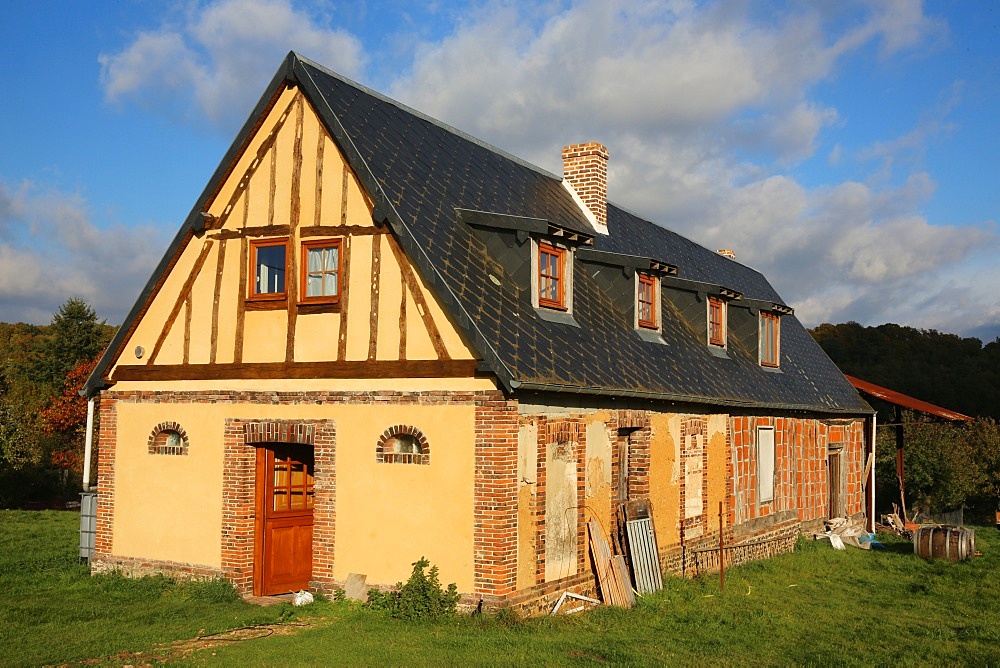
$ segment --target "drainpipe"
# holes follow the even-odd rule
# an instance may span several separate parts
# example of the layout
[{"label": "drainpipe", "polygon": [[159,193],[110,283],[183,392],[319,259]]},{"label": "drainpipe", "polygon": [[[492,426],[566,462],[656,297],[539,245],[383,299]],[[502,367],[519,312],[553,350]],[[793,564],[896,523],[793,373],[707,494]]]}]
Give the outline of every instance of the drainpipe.
[{"label": "drainpipe", "polygon": [[90,397],[88,401],[87,416],[83,478],[82,483],[84,492],[90,492],[91,461],[92,457],[94,416],[96,397]]}]

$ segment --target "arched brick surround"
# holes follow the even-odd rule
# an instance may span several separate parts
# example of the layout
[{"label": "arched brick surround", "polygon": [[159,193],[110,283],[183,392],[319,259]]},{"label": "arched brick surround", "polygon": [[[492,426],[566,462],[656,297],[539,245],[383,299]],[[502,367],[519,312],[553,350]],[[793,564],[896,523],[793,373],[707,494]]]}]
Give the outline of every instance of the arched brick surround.
[{"label": "arched brick surround", "polygon": [[[187,433],[179,423],[168,421],[157,424],[152,430],[148,440],[148,454],[173,455],[187,455],[189,450],[189,439]],[[167,432],[176,432],[180,435],[181,444],[178,448],[165,445],[159,437]]]},{"label": "arched brick surround", "polygon": [[256,454],[258,445],[270,442],[300,443],[314,447],[314,479],[315,501],[313,512],[313,561],[311,586],[323,587],[333,581],[333,567],[335,536],[335,472],[336,428],[334,420],[275,420],[265,421],[249,419],[227,418],[225,422],[224,445],[222,550],[222,570],[240,592],[249,593],[253,591],[256,536]]},{"label": "arched brick surround", "polygon": [[[423,433],[415,427],[403,425],[396,425],[386,429],[378,440],[376,448],[376,460],[380,463],[406,463],[430,465],[430,446]],[[416,439],[420,445],[421,453],[398,453],[386,450],[386,443],[392,439],[401,435],[410,436]]]}]

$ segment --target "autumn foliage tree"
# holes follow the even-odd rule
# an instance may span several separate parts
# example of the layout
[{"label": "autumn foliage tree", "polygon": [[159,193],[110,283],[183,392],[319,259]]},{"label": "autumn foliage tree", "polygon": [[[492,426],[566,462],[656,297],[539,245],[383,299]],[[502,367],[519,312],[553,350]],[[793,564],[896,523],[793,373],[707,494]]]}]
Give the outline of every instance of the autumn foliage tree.
[{"label": "autumn foliage tree", "polygon": [[86,434],[87,399],[80,395],[80,391],[96,366],[98,358],[80,362],[67,373],[62,393],[53,397],[40,415],[43,433],[54,439],[51,450],[51,462],[54,467],[81,472],[83,467],[83,451]]}]

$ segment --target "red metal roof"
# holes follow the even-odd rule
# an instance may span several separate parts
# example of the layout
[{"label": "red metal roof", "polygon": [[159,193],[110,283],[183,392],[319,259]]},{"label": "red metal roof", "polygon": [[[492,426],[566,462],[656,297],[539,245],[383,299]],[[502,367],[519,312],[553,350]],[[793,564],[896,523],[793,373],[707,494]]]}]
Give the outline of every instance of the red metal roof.
[{"label": "red metal roof", "polygon": [[972,421],[974,418],[909,396],[893,390],[844,374],[849,382],[858,390],[863,393],[890,403],[952,421]]}]

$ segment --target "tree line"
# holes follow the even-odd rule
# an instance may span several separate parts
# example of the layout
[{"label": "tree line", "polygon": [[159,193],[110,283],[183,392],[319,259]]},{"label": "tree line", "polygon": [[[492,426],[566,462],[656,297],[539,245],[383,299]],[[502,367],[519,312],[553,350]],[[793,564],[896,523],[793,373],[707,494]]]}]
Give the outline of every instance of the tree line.
[{"label": "tree line", "polygon": [[[1000,357],[1000,338],[985,345],[979,339],[891,324],[868,327],[852,322],[820,325],[809,332],[844,373],[975,418],[970,422],[948,423],[911,411],[904,411],[905,483],[908,510],[929,513],[942,512],[964,508],[971,509],[973,518],[993,522],[1000,498]],[[895,413],[890,405],[872,400],[873,407],[879,411],[876,445],[876,495],[882,510],[889,510],[893,502],[900,503],[899,484],[896,474],[896,444]]]},{"label": "tree line", "polygon": [[78,393],[117,329],[105,323],[85,301],[72,297],[60,307],[48,325],[0,323],[0,507],[16,507],[30,501],[54,502],[58,500],[72,500],[80,489],[86,424],[86,400]]}]

